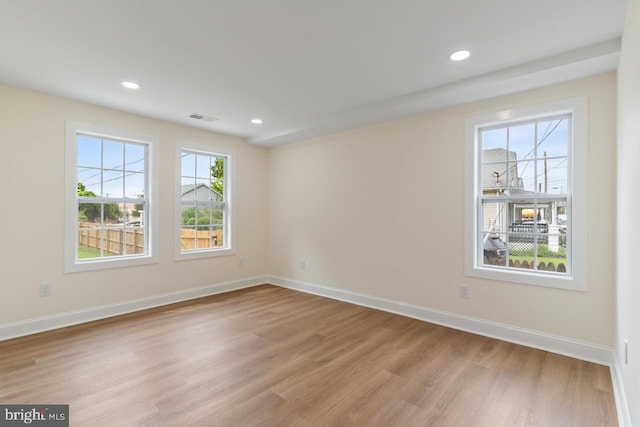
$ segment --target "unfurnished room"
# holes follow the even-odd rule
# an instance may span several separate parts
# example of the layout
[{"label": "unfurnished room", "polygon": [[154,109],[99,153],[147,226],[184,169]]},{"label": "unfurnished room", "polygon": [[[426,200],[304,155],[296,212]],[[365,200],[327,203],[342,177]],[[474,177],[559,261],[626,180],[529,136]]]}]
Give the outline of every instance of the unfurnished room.
[{"label": "unfurnished room", "polygon": [[640,289],[638,285],[640,149],[640,0],[339,1],[85,0],[0,0],[0,237],[0,426],[11,426],[640,426]]}]

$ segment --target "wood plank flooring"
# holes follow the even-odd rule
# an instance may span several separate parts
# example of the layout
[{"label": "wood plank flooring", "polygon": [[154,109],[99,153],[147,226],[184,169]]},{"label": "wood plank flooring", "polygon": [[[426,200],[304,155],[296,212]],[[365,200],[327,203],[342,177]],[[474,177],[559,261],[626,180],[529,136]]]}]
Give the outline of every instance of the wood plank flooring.
[{"label": "wood plank flooring", "polygon": [[71,426],[492,426],[617,426],[610,374],[607,367],[345,303],[276,287],[265,285],[17,339],[0,342],[0,403],[70,404]]}]

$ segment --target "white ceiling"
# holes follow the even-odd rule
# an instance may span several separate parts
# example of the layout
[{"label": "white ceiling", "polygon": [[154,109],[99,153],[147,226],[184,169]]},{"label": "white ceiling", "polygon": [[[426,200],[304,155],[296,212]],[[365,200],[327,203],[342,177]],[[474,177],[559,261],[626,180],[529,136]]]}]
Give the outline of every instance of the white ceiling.
[{"label": "white ceiling", "polygon": [[[227,0],[0,0],[0,83],[30,89],[237,136],[255,144],[274,145],[489,97],[616,69],[627,0]],[[447,56],[457,49],[469,49],[473,56],[460,63],[452,63]],[[119,86],[124,79],[138,82],[142,88],[134,92]],[[211,123],[188,118],[193,112],[220,119]],[[262,126],[249,123],[255,116],[264,119]]]}]

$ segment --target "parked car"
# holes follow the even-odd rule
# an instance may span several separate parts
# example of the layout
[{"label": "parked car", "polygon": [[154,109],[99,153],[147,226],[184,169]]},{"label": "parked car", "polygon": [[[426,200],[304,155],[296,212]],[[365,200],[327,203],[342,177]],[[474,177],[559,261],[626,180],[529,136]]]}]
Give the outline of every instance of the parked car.
[{"label": "parked car", "polygon": [[505,257],[507,252],[507,246],[505,242],[496,234],[488,235],[484,240],[484,255],[488,260],[501,259]]}]

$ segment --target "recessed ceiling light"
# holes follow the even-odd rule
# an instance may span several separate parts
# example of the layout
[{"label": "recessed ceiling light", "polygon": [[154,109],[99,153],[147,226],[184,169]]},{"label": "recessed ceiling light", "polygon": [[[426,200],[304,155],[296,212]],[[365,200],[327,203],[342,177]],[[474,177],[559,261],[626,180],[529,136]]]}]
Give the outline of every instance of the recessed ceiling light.
[{"label": "recessed ceiling light", "polygon": [[262,119],[256,118],[255,118],[251,120],[251,123],[254,124],[261,124],[263,123]]},{"label": "recessed ceiling light", "polygon": [[470,52],[467,50],[461,50],[455,52],[451,54],[449,58],[453,61],[461,61],[468,58],[470,56]]},{"label": "recessed ceiling light", "polygon": [[140,87],[140,85],[134,82],[128,81],[124,81],[120,84],[124,87],[130,89],[139,89]]}]

